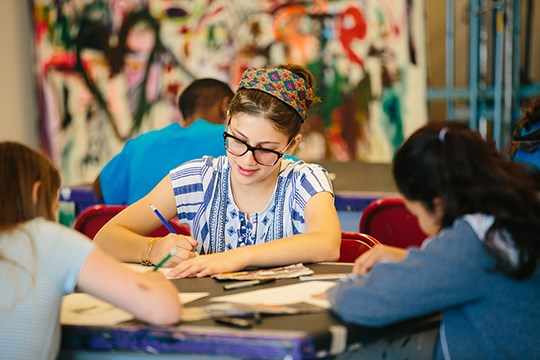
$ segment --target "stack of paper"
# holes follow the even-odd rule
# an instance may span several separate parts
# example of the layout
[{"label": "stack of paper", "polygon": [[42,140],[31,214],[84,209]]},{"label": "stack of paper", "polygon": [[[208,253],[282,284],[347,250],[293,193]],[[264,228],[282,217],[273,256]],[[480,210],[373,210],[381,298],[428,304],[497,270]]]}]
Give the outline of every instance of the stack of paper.
[{"label": "stack of paper", "polygon": [[187,322],[208,319],[214,319],[224,317],[257,317],[263,315],[286,315],[306,313],[311,313],[323,311],[321,307],[312,304],[304,303],[300,303],[288,305],[272,306],[261,304],[257,305],[234,303],[219,302],[203,306],[195,307],[187,307],[183,310],[182,317],[182,322]]},{"label": "stack of paper", "polygon": [[220,280],[262,280],[269,279],[292,278],[296,278],[302,276],[314,274],[314,272],[300,263],[298,264],[273,268],[268,268],[236,272],[224,273],[212,275],[213,278]]}]

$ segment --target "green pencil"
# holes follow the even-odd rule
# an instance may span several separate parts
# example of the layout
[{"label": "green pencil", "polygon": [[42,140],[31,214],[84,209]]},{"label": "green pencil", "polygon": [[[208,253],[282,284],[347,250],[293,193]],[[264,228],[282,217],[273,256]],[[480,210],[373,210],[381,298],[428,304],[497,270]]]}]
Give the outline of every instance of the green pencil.
[{"label": "green pencil", "polygon": [[152,271],[156,271],[161,267],[173,256],[178,252],[178,248],[176,247],[175,247],[152,269]]}]

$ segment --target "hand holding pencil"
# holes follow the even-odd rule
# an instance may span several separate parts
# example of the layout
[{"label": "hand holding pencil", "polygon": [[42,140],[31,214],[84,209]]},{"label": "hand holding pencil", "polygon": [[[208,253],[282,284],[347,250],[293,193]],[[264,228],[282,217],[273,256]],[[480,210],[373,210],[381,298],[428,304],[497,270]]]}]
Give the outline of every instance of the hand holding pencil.
[{"label": "hand holding pencil", "polygon": [[154,205],[150,204],[151,209],[163,225],[169,230],[170,234],[160,238],[154,249],[155,253],[152,258],[158,257],[159,260],[153,270],[155,271],[164,266],[171,267],[176,265],[183,260],[188,259],[198,255],[194,251],[197,243],[191,236],[177,235],[173,228]]},{"label": "hand holding pencil", "polygon": [[173,256],[178,252],[178,248],[176,247],[175,247],[157,264],[156,264],[152,271],[156,271],[161,267]]}]

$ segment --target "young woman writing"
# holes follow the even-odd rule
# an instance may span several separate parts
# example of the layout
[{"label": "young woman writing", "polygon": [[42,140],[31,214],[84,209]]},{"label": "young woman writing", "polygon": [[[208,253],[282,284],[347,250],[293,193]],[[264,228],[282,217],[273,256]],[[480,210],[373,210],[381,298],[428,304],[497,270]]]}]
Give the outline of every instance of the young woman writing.
[{"label": "young woman writing", "polygon": [[[185,163],[174,169],[146,196],[119,214],[103,227],[94,239],[101,247],[123,261],[133,262],[156,263],[174,247],[181,249],[166,265],[175,267],[168,273],[172,277],[206,276],[216,273],[240,270],[249,266],[263,267],[303,262],[333,261],[339,257],[340,227],[333,201],[333,192],[328,174],[321,166],[283,159],[284,154],[292,153],[301,140],[300,129],[310,107],[317,100],[314,95],[314,76],[306,69],[297,65],[282,65],[267,69],[249,69],[244,73],[228,111],[227,129],[224,133],[224,144],[228,155],[216,158],[206,157]],[[144,236],[162,224],[152,212],[152,204],[168,219],[176,216],[191,229],[192,237],[172,234],[160,239],[150,239]],[[149,259],[140,257],[150,244]]]}]

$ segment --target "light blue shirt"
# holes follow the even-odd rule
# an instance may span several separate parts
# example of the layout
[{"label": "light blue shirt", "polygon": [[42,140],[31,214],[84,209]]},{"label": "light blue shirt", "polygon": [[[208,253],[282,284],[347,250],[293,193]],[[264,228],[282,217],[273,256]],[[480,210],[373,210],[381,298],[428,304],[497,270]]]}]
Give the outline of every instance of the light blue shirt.
[{"label": "light blue shirt", "polygon": [[230,165],[226,157],[204,157],[186,163],[170,172],[177,207],[178,219],[190,227],[192,235],[199,242],[198,251],[202,254],[221,252],[243,246],[259,244],[294,235],[304,233],[306,229],[304,214],[305,206],[312,196],[320,192],[334,193],[327,171],[318,165],[283,159],[273,195],[264,209],[248,216],[236,207],[230,186]]},{"label": "light blue shirt", "polygon": [[62,296],[73,292],[82,266],[93,248],[93,244],[81,234],[73,230],[53,222],[47,221],[42,218],[37,218],[20,225],[14,230],[0,233],[0,253],[2,257],[0,262],[0,357],[4,360],[55,359],[58,353],[60,342],[60,331],[59,316]]}]

